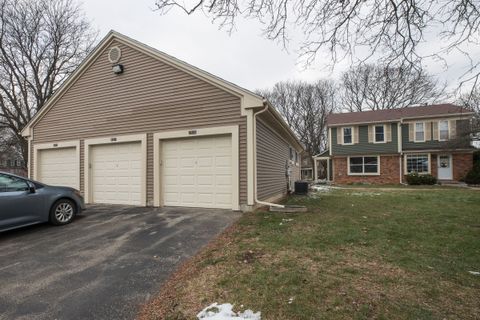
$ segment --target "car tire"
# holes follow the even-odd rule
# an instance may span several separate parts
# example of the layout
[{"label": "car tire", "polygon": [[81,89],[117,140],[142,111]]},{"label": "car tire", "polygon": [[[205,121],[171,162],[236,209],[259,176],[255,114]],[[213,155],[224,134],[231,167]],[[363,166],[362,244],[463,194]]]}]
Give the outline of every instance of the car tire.
[{"label": "car tire", "polygon": [[61,199],[55,202],[50,211],[50,215],[49,219],[51,224],[56,225],[65,225],[71,222],[74,218],[77,212],[76,206],[74,202],[68,199]]}]

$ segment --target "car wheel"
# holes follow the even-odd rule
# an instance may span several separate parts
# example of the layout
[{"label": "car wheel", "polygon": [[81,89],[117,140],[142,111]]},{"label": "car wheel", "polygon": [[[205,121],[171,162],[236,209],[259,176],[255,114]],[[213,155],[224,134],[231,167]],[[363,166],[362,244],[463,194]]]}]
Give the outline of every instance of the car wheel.
[{"label": "car wheel", "polygon": [[55,225],[64,225],[70,223],[73,219],[76,213],[76,206],[74,202],[70,200],[66,199],[61,199],[56,202],[52,207],[50,213],[50,222]]}]

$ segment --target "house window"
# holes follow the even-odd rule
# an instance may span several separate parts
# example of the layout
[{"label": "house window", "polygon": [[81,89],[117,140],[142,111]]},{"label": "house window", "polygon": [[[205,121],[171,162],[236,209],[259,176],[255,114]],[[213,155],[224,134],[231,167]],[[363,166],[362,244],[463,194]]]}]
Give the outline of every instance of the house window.
[{"label": "house window", "polygon": [[449,124],[448,120],[441,120],[443,121],[439,121],[439,140],[443,141],[449,139]]},{"label": "house window", "polygon": [[424,123],[422,122],[417,122],[419,123],[415,123],[415,141],[418,142],[424,142],[425,140]]},{"label": "house window", "polygon": [[426,153],[421,155],[407,155],[406,158],[406,169],[407,173],[429,173],[429,157]]},{"label": "house window", "polygon": [[293,148],[290,147],[289,149],[290,155],[290,160],[293,161],[294,161],[294,156],[295,158],[294,153],[294,152]]},{"label": "house window", "polygon": [[384,125],[376,125],[375,128],[375,142],[385,142],[385,134]]},{"label": "house window", "polygon": [[295,163],[297,163],[298,165],[299,156],[298,152],[295,152]]},{"label": "house window", "polygon": [[352,134],[353,136],[352,130],[353,132],[352,127],[347,127],[343,128],[343,144],[352,144],[353,140]]},{"label": "house window", "polygon": [[376,157],[349,157],[349,175],[364,175],[379,174],[379,157],[375,156]]}]

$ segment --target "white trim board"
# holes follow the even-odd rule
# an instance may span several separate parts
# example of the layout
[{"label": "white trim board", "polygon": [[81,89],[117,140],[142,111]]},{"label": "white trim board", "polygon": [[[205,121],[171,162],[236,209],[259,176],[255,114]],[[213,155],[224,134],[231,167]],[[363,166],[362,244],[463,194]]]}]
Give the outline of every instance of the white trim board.
[{"label": "white trim board", "polygon": [[163,206],[163,190],[161,190],[161,169],[160,160],[162,157],[160,144],[162,140],[181,138],[191,138],[221,135],[231,135],[232,143],[232,210],[240,210],[239,201],[239,130],[238,126],[223,126],[221,127],[200,128],[195,130],[184,130],[160,132],[153,134],[154,188],[154,206],[158,207]]},{"label": "white trim board", "polygon": [[[48,143],[34,144],[34,151],[33,149],[34,157],[34,164],[33,175],[32,180],[38,180],[38,167],[39,151],[44,150],[58,149],[69,148],[76,148],[76,166],[77,168],[75,189],[80,190],[80,140],[72,140],[68,141],[63,141]],[[29,138],[29,147],[31,142]],[[29,150],[29,159],[30,157],[30,148]],[[28,164],[29,168],[30,168],[30,163]]]},{"label": "white trim board", "polygon": [[138,134],[136,135],[132,135],[114,136],[98,138],[88,139],[84,140],[84,195],[86,203],[90,203],[91,199],[90,172],[90,147],[95,145],[114,144],[130,142],[141,142],[142,164],[141,191],[141,205],[146,207],[147,203],[146,195],[147,173],[147,134]]}]

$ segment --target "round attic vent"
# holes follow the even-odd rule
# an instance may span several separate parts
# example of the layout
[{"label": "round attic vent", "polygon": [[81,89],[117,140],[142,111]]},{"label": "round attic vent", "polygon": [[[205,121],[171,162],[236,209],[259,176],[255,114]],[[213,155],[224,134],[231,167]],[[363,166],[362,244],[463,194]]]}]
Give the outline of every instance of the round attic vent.
[{"label": "round attic vent", "polygon": [[108,54],[108,58],[111,63],[115,63],[119,62],[119,61],[121,57],[121,51],[119,47],[115,46],[110,49]]}]

